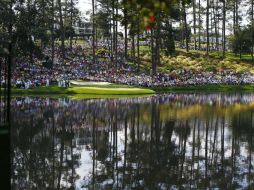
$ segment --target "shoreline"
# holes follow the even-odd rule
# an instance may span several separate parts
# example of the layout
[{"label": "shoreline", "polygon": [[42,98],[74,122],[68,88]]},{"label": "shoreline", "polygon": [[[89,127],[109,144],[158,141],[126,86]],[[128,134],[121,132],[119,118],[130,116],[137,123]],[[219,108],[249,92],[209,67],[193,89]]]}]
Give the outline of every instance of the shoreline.
[{"label": "shoreline", "polygon": [[254,92],[254,84],[246,85],[208,85],[186,86],[162,87],[143,87],[129,86],[113,84],[113,86],[106,86],[108,87],[98,85],[90,86],[74,86],[69,88],[59,87],[54,85],[50,86],[36,87],[37,88],[26,89],[12,88],[11,91],[12,96],[41,95],[48,95],[71,96],[97,96],[101,97],[106,96],[134,96],[151,95],[163,93],[184,92],[205,92],[203,93],[210,92],[208,93],[217,92]]},{"label": "shoreline", "polygon": [[69,96],[78,95],[83,95],[98,96],[96,95],[103,96],[103,95],[110,96],[114,96],[125,95],[129,96],[146,95],[155,94],[155,91],[151,89],[144,88],[130,87],[123,87],[119,85],[119,87],[115,87],[115,86],[111,88],[110,87],[98,86],[99,85],[93,86],[75,86],[67,88],[55,86],[53,85],[54,86],[49,86],[37,87],[29,89],[25,89],[13,88],[11,90],[11,94],[14,95],[65,95]]},{"label": "shoreline", "polygon": [[205,85],[187,86],[181,86],[163,87],[159,87],[149,88],[152,89],[157,93],[177,92],[254,92],[254,84],[234,85],[229,85],[225,84],[221,85],[217,85],[209,84],[210,85]]}]

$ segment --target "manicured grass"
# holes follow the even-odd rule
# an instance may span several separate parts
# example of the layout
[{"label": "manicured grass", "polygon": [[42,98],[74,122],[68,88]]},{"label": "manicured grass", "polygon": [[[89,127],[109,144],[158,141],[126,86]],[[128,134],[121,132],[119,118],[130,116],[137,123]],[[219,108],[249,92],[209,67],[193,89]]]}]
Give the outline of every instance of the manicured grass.
[{"label": "manicured grass", "polygon": [[31,93],[27,94],[18,94],[14,93],[13,95],[12,93],[12,97],[20,97],[24,96],[35,97],[48,97],[52,99],[66,98],[75,99],[95,99],[116,98],[129,98],[146,97],[153,96],[153,94],[146,94],[128,95],[113,95],[107,94],[109,95],[97,94],[34,94],[36,93],[32,94]]},{"label": "manicured grass", "polygon": [[90,87],[84,86],[86,87],[75,86],[77,87],[64,88],[55,86],[43,87],[39,87],[31,89],[18,89],[16,88],[12,89],[12,96],[35,95],[51,96],[62,97],[69,97],[77,99],[94,98],[116,98],[137,97],[151,95],[155,93],[159,93],[182,92],[254,92],[254,85],[202,85],[196,86],[162,87],[147,88],[127,87],[116,87],[116,84],[113,88],[107,87]]},{"label": "manicured grass", "polygon": [[31,95],[36,94],[41,95],[54,94],[65,95],[63,94],[70,95],[81,94],[102,95],[137,95],[152,94],[156,93],[154,91],[150,89],[140,88],[132,88],[116,87],[112,88],[106,87],[108,88],[100,87],[96,87],[92,86],[86,87],[88,86],[82,87],[78,86],[67,88],[60,87],[56,86],[51,86],[47,87],[39,87],[31,89],[21,89],[13,88],[12,90],[12,94],[15,95]]},{"label": "manicured grass", "polygon": [[69,88],[66,90],[70,93],[77,94],[93,94],[110,95],[129,95],[146,94],[153,94],[154,92],[154,91],[150,89],[134,88],[112,88],[94,87],[72,87],[74,88]]},{"label": "manicured grass", "polygon": [[187,92],[254,92],[254,85],[200,85],[198,86],[185,86],[179,87],[160,87],[152,88],[155,92],[159,93],[174,92],[180,92],[178,91]]},{"label": "manicured grass", "polygon": [[88,94],[76,94],[74,95],[66,95],[66,97],[73,99],[93,99],[108,98],[131,98],[144,97],[148,97],[154,95],[152,94],[145,94],[129,95],[112,95],[108,94],[108,95]]},{"label": "manicured grass", "polygon": [[90,87],[105,88],[129,88],[127,89],[132,88],[134,88],[134,86],[130,86],[122,84],[111,84],[103,85],[99,84],[87,85],[78,85],[72,84],[72,87]]}]

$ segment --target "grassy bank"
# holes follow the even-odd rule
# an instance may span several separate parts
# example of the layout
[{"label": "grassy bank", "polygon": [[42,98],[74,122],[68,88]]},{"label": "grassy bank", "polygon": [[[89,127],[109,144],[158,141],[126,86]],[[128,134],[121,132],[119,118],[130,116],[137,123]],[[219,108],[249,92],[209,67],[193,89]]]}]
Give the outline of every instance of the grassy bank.
[{"label": "grassy bank", "polygon": [[239,92],[254,92],[254,85],[207,85],[193,86],[171,87],[165,87],[145,88],[141,88],[131,87],[124,85],[112,85],[112,87],[108,86],[101,86],[98,85],[90,87],[84,86],[86,87],[77,86],[69,88],[64,88],[55,86],[43,87],[39,87],[31,89],[20,89],[12,88],[12,96],[22,96],[27,95],[32,96],[36,96],[40,95],[44,96],[67,97],[78,99],[93,98],[110,98],[137,97],[151,95],[155,93],[159,93],[182,92]]},{"label": "grassy bank", "polygon": [[135,88],[119,86],[119,87],[114,86],[112,87],[88,86],[90,87],[84,86],[85,87],[77,86],[66,88],[55,86],[51,86],[47,87],[38,87],[30,89],[21,89],[13,88],[12,91],[12,95],[80,95],[78,96],[85,95],[139,95],[152,94],[156,93],[154,91],[150,89],[140,88]]},{"label": "grassy bank", "polygon": [[174,87],[162,87],[150,88],[153,90],[157,93],[176,92],[254,92],[254,85],[201,85],[197,86],[192,86]]},{"label": "grassy bank", "polygon": [[147,94],[129,95],[110,95],[86,94],[33,94],[29,93],[31,94],[12,94],[12,96],[13,98],[18,97],[22,97],[26,96],[33,97],[48,97],[52,99],[67,98],[79,100],[80,99],[100,99],[117,98],[134,98],[147,97],[155,95],[153,94]]}]

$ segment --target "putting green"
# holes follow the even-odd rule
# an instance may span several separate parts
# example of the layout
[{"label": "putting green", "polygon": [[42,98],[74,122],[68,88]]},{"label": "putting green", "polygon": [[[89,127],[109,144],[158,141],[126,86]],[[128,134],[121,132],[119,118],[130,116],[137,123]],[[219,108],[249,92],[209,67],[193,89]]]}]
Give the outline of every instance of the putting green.
[{"label": "putting green", "polygon": [[75,86],[67,88],[55,86],[56,85],[52,85],[47,87],[45,86],[28,89],[24,89],[12,88],[12,95],[46,95],[50,94],[61,95],[71,95],[80,94],[101,95],[138,95],[153,94],[156,92],[153,90],[149,89],[141,88],[123,87],[119,85],[119,87],[117,86],[110,87],[110,86],[105,87],[101,86],[100,87],[82,86]]},{"label": "putting green", "polygon": [[72,87],[67,89],[67,90],[69,93],[78,94],[88,94],[113,95],[130,95],[147,94],[153,94],[156,92],[150,89],[134,88],[121,88],[123,87],[117,88],[112,88],[94,87]]}]

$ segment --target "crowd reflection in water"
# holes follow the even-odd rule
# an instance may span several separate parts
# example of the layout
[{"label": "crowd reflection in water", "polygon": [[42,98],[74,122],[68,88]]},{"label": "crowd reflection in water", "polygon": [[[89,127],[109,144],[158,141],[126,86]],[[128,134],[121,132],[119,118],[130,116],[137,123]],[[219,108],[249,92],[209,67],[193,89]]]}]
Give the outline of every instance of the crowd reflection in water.
[{"label": "crowd reflection in water", "polygon": [[12,158],[11,162],[12,168],[12,189],[132,189],[196,189],[217,188],[221,189],[254,188],[253,164],[254,130],[253,126],[254,94],[168,94],[150,97],[126,99],[98,99],[74,100],[63,98],[57,99],[24,97],[12,99],[12,127],[11,136]]}]

